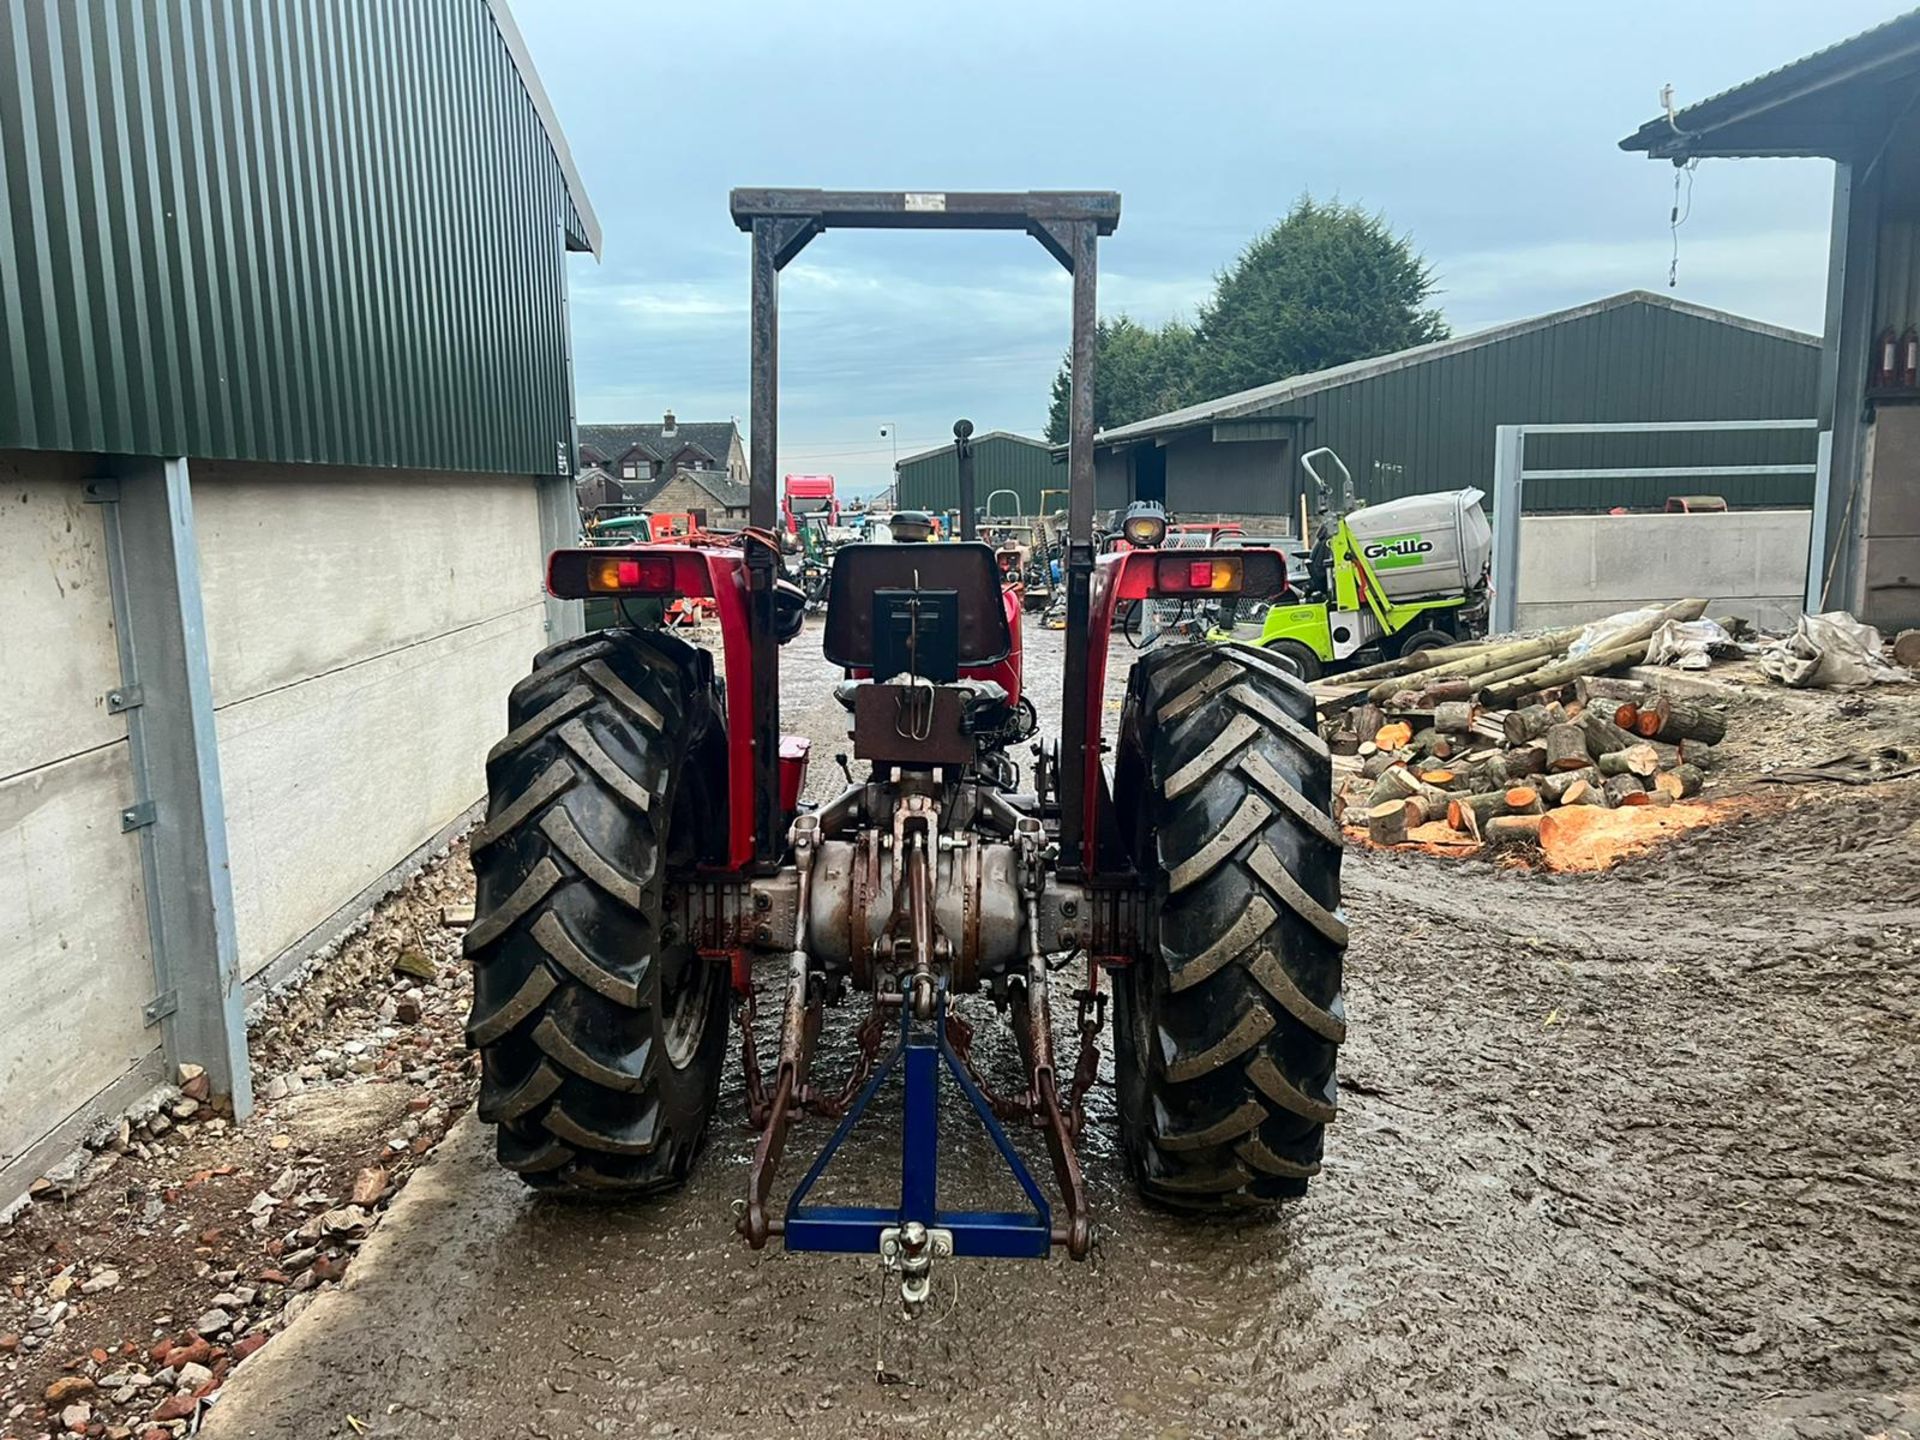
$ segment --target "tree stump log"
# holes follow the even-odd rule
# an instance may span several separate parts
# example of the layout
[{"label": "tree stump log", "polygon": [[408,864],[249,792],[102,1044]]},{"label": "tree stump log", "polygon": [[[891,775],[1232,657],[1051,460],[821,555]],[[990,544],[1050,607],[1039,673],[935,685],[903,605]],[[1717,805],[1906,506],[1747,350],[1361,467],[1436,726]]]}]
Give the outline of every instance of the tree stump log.
[{"label": "tree stump log", "polygon": [[1578,724],[1564,723],[1549,728],[1545,734],[1548,771],[1572,771],[1586,769],[1592,762],[1584,728]]},{"label": "tree stump log", "polygon": [[1509,789],[1503,794],[1504,812],[1509,815],[1536,815],[1542,813],[1545,807],[1537,790],[1529,786],[1517,786]]},{"label": "tree stump log", "polygon": [[1480,836],[1489,848],[1498,848],[1519,843],[1538,843],[1541,817],[1535,814],[1501,816],[1488,821]]},{"label": "tree stump log", "polygon": [[1474,707],[1469,700],[1444,701],[1435,706],[1433,728],[1444,734],[1464,734],[1470,730],[1474,717]]},{"label": "tree stump log", "polygon": [[1716,745],[1724,738],[1728,724],[1724,712],[1715,707],[1686,699],[1661,695],[1640,708],[1635,729],[1642,736],[1672,743],[1694,740]]},{"label": "tree stump log", "polygon": [[[1645,791],[1640,777],[1630,773],[1620,773],[1612,776],[1605,781],[1603,788],[1604,798],[1610,807],[1629,803],[1633,797],[1644,797]],[[1639,803],[1645,803],[1643,798]]]},{"label": "tree stump log", "polygon": [[1686,799],[1700,792],[1704,783],[1704,776],[1697,766],[1683,763],[1656,776],[1653,783],[1656,790],[1669,795],[1675,800]]},{"label": "tree stump log", "polygon": [[1370,806],[1367,811],[1367,827],[1370,840],[1375,844],[1387,846],[1400,844],[1406,842],[1409,817],[1407,801],[1403,800],[1390,800]]},{"label": "tree stump log", "polygon": [[1661,756],[1650,745],[1636,745],[1600,756],[1597,765],[1604,776],[1630,775],[1645,781],[1661,770]]},{"label": "tree stump log", "polygon": [[1556,706],[1535,705],[1509,711],[1502,721],[1503,732],[1509,744],[1516,746],[1525,744],[1543,735],[1553,726],[1564,721],[1564,713]]}]

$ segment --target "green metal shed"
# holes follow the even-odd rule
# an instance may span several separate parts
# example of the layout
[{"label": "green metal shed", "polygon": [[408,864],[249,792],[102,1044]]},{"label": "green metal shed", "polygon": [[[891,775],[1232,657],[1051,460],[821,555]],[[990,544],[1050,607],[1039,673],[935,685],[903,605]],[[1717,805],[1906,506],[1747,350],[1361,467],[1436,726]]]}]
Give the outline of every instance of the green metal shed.
[{"label": "green metal shed", "polygon": [[573,443],[563,253],[599,249],[599,227],[505,0],[153,0],[153,4],[25,4],[0,19],[0,202],[0,336],[6,337],[11,382],[0,390],[0,448],[543,474],[569,473]]},{"label": "green metal shed", "polygon": [[[1065,469],[1053,466],[1050,447],[1043,440],[1005,431],[995,431],[973,438],[976,502],[984,507],[995,489],[1012,489],[1020,498],[1020,514],[1038,514],[1044,490],[1065,487]],[[952,443],[899,459],[895,471],[897,505],[901,508],[935,510],[956,509],[959,503],[957,461]],[[996,510],[1005,514],[1008,507],[1003,496]]]},{"label": "green metal shed", "polygon": [[[1491,492],[1496,425],[1810,418],[1816,412],[1819,338],[1650,292],[1632,291],[1573,308],[1267,385],[1105,431],[1096,438],[1099,504],[1112,507],[1134,497],[1159,498],[1179,514],[1297,514],[1301,487],[1300,454],[1329,446],[1350,466],[1360,498],[1377,503],[1409,494],[1474,486]],[[1807,463],[1813,461],[1811,431],[1708,435],[1542,436],[1527,453],[1530,467],[1578,469]],[[1528,510],[1660,509],[1673,482],[1623,478],[1556,481],[1528,487]],[[1796,475],[1689,482],[1683,489],[1723,493],[1734,507],[1810,505],[1812,478]]]}]

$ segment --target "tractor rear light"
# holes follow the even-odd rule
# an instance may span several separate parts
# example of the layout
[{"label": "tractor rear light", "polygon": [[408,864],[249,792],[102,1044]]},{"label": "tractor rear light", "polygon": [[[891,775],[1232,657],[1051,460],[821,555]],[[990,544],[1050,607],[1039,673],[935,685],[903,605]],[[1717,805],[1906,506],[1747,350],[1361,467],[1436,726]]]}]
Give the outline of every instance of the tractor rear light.
[{"label": "tractor rear light", "polygon": [[675,579],[672,558],[665,556],[596,558],[589,563],[587,571],[588,590],[601,594],[663,595],[675,593]]},{"label": "tractor rear light", "polygon": [[1244,573],[1242,559],[1221,557],[1194,560],[1169,556],[1160,559],[1157,569],[1155,591],[1162,594],[1232,593],[1243,589]]},{"label": "tractor rear light", "polygon": [[557,598],[705,596],[713,593],[703,557],[694,551],[681,549],[588,549],[557,550],[550,555],[548,567],[548,591]]}]

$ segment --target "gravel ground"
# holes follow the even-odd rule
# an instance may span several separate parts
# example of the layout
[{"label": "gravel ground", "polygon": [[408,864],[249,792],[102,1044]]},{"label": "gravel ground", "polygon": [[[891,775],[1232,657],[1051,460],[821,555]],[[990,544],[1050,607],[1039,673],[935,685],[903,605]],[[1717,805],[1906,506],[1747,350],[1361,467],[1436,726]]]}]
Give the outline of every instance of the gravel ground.
[{"label": "gravel ground", "polygon": [[[1228,1436],[1920,1436],[1920,782],[1743,791],[1733,763],[1715,776],[1727,819],[1597,875],[1552,875],[1412,854],[1350,852],[1345,886],[1352,925],[1342,1115],[1311,1196],[1270,1223],[1199,1226],[1144,1209],[1129,1191],[1112,1138],[1111,1091],[1096,1090],[1085,1158],[1102,1238],[1092,1261],[951,1266],[922,1322],[889,1321],[873,1261],[746,1252],[730,1228],[753,1136],[734,1118],[718,1126],[693,1184],[667,1201],[625,1207],[536,1199],[491,1164],[488,1135],[468,1116],[419,1170],[338,1286],[324,1285],[297,1328],[237,1371],[201,1432],[213,1437],[673,1435]],[[1834,698],[1759,694],[1737,721],[1860,746],[1912,728],[1914,696],[1875,694],[1867,713],[1830,724]],[[807,639],[789,648],[787,725],[815,738],[814,797],[832,793],[844,721]],[[847,1193],[881,1194],[896,1175],[885,1115],[835,1170]],[[957,1201],[990,1172],[986,1154],[953,1122],[942,1155]],[[1060,636],[1028,633],[1028,677],[1044,714],[1057,692]],[[817,1124],[796,1133],[789,1174],[821,1136]],[[1005,1063],[989,1026],[982,1055]],[[739,1115],[737,1078],[722,1103]]]}]

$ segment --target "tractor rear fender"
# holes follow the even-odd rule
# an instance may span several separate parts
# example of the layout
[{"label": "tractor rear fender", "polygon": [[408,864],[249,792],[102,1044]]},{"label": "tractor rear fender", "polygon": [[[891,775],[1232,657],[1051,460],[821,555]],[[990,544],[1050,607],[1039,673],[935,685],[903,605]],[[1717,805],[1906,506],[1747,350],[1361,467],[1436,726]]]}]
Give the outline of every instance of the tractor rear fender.
[{"label": "tractor rear fender", "polygon": [[747,869],[753,855],[752,685],[745,555],[741,549],[677,544],[561,549],[550,553],[545,582],[548,593],[559,599],[617,598],[669,599],[704,598],[713,600],[722,635],[728,760],[726,869],[737,872]]},{"label": "tractor rear fender", "polygon": [[[1085,879],[1091,882],[1103,871],[1101,837],[1114,832],[1111,794],[1101,762],[1101,735],[1108,650],[1118,606],[1123,602],[1163,598],[1198,598],[1228,594],[1277,595],[1286,582],[1286,561],[1278,550],[1252,548],[1214,549],[1133,549],[1098,555],[1091,584],[1086,703],[1084,833],[1087,837]],[[1216,590],[1201,575],[1201,567],[1213,567],[1219,561],[1239,565],[1239,580],[1229,588]]]}]

